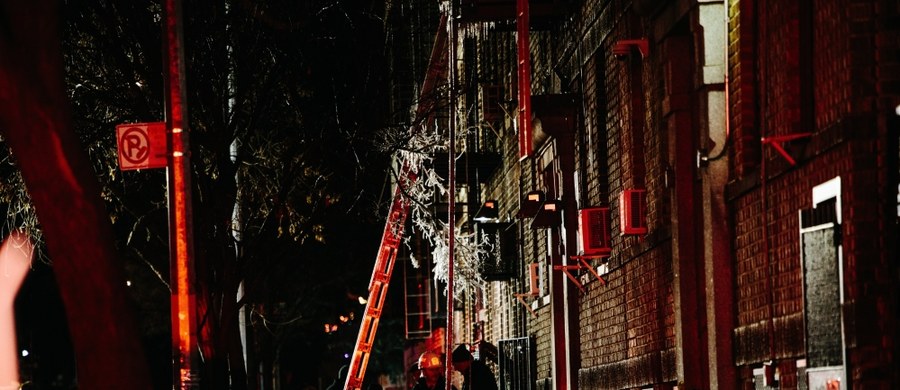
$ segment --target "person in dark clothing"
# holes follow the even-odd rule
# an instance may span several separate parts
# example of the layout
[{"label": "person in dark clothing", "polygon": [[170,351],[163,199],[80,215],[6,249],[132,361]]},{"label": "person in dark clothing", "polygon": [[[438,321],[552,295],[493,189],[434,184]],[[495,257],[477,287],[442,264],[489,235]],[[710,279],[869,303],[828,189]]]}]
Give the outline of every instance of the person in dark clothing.
[{"label": "person in dark clothing", "polygon": [[497,390],[498,388],[494,374],[488,366],[483,362],[479,360],[474,360],[473,356],[464,345],[459,345],[452,353],[452,358],[454,369],[462,373],[464,380],[462,390]]},{"label": "person in dark clothing", "polygon": [[[442,390],[446,389],[445,374],[443,360],[438,354],[431,352],[425,352],[420,356],[418,364],[421,374],[412,390]],[[453,387],[454,390],[457,388]]]}]

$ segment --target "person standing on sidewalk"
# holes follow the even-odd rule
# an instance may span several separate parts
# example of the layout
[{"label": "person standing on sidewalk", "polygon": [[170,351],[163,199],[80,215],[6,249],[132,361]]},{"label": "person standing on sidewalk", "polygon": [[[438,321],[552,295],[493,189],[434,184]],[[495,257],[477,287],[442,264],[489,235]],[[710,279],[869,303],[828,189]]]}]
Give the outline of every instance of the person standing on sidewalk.
[{"label": "person standing on sidewalk", "polygon": [[452,353],[452,358],[454,369],[462,373],[464,380],[464,384],[461,390],[497,390],[498,388],[496,380],[493,373],[485,363],[479,360],[475,360],[465,345],[459,345]]}]

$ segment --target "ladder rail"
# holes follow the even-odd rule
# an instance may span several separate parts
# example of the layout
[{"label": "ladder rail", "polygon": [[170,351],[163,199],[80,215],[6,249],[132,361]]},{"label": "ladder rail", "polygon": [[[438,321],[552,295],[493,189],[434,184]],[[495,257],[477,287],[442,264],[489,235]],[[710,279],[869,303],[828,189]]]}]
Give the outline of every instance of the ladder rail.
[{"label": "ladder rail", "polygon": [[405,221],[409,211],[409,202],[403,194],[403,187],[415,181],[416,176],[405,162],[401,172],[401,181],[397,186],[385,226],[380,248],[376,260],[369,286],[369,293],[365,311],[361,324],[344,389],[360,389],[363,381],[370,356],[378,324],[387,295],[390,280],[402,240]]},{"label": "ladder rail", "polygon": [[[345,390],[356,390],[361,389],[382,310],[391,276],[402,239],[410,205],[409,200],[404,193],[418,178],[408,161],[404,161],[401,169],[384,230],[369,286],[369,295],[344,387]],[[447,69],[446,57],[447,33],[446,28],[448,16],[444,12],[439,22],[434,44],[429,61],[429,65],[417,104],[414,125],[411,130],[415,134],[426,120],[434,116],[434,110],[437,105],[437,98],[433,94],[438,81],[445,76]]]}]

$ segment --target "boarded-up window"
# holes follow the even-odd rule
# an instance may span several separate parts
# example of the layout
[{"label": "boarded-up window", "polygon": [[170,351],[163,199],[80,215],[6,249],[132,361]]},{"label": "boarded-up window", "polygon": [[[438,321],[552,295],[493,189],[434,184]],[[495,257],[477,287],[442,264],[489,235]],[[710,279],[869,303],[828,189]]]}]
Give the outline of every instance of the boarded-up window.
[{"label": "boarded-up window", "polygon": [[838,251],[840,227],[837,223],[834,199],[820,203],[816,208],[801,211],[801,240],[805,306],[804,311],[806,329],[807,367],[811,368],[843,365],[843,342],[842,337],[841,280]]}]

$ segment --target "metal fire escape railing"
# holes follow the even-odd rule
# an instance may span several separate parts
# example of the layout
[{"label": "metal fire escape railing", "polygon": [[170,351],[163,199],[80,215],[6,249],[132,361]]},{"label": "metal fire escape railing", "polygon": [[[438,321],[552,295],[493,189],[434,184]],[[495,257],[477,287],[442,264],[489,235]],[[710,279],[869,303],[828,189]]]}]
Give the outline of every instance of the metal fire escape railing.
[{"label": "metal fire escape railing", "polygon": [[[344,388],[350,390],[361,389],[383,307],[387,293],[390,280],[402,238],[409,207],[408,199],[404,195],[405,190],[416,181],[415,171],[404,161],[399,175],[397,184],[370,282],[368,300],[355,346]],[[432,116],[436,102],[433,88],[446,71],[446,27],[447,19],[445,14],[440,21],[428,68],[417,107],[415,121],[411,131],[416,133],[424,119]]]},{"label": "metal fire escape railing", "polygon": [[529,33],[530,25],[529,0],[517,0],[516,22],[517,30],[517,56],[518,92],[519,160],[530,157],[532,150],[531,125],[531,74]]}]

